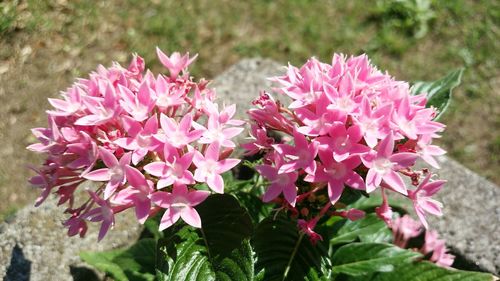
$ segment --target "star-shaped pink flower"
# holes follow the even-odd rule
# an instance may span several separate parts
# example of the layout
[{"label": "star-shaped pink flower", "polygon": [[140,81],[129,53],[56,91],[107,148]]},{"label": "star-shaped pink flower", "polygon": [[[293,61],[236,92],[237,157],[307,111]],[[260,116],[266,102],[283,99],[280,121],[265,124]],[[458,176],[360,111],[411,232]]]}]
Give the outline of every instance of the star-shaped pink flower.
[{"label": "star-shaped pink flower", "polygon": [[193,208],[205,200],[210,194],[210,192],[197,190],[190,193],[185,185],[179,185],[174,187],[172,193],[164,192],[156,192],[151,195],[151,199],[154,204],[166,210],[161,220],[159,230],[161,231],[175,224],[180,218],[189,225],[199,228],[201,227],[201,221],[199,213]]}]

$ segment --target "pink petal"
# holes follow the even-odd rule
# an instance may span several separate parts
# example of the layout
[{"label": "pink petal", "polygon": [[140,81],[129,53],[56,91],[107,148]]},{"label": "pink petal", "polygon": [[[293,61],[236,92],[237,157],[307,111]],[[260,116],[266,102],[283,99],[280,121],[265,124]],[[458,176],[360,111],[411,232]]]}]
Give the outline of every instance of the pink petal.
[{"label": "pink petal", "polygon": [[119,161],[119,164],[122,166],[129,165],[131,161],[132,155],[132,154],[133,153],[129,152],[123,155]]},{"label": "pink petal", "polygon": [[197,228],[201,228],[201,219],[199,215],[195,209],[189,206],[183,208],[180,214],[182,218],[184,221],[185,222],[190,225]]},{"label": "pink petal", "polygon": [[166,174],[168,167],[164,162],[153,162],[144,166],[144,170],[148,173],[155,176],[160,177]]},{"label": "pink petal", "polygon": [[294,183],[290,185],[283,188],[283,193],[286,200],[291,206],[295,206],[296,202],[297,192],[297,188]]},{"label": "pink petal", "polygon": [[408,167],[414,165],[416,160],[418,157],[418,155],[414,153],[404,152],[400,152],[402,153],[397,153],[389,157],[390,161],[393,162],[397,163],[399,166],[404,167]]},{"label": "pink petal", "polygon": [[163,208],[169,208],[170,206],[173,202],[174,196],[171,194],[167,192],[163,192],[159,191],[160,192],[155,192],[152,194],[151,195],[151,202],[152,202],[156,205]]},{"label": "pink petal", "polygon": [[218,142],[212,142],[208,147],[205,153],[205,159],[209,159],[217,161],[219,158],[219,156],[220,146]]},{"label": "pink petal", "polygon": [[119,186],[120,184],[118,182],[114,182],[110,181],[106,186],[105,190],[104,191],[104,200],[106,200],[111,197],[111,196],[116,190]]},{"label": "pink petal", "polygon": [[114,154],[107,150],[107,149],[100,147],[99,148],[99,153],[100,157],[108,168],[112,168],[118,165],[119,162],[118,161]]},{"label": "pink petal", "polygon": [[158,127],[158,120],[156,114],[153,114],[146,122],[145,126],[144,124],[144,129],[143,133],[150,135],[157,133]]},{"label": "pink petal", "polygon": [[329,198],[332,204],[334,204],[338,201],[341,196],[344,189],[344,185],[342,182],[336,181],[330,181],[328,184],[328,190]]},{"label": "pink petal", "polygon": [[207,177],[207,184],[214,192],[222,194],[224,191],[224,184],[222,176],[221,176],[217,174],[213,174]]},{"label": "pink petal", "polygon": [[282,191],[282,187],[276,184],[271,184],[266,191],[263,196],[263,202],[269,202],[279,196]]},{"label": "pink petal", "polygon": [[424,200],[418,200],[418,203],[423,210],[427,212],[436,216],[442,216],[443,213],[442,212],[441,207],[442,209],[442,205],[441,203],[437,201],[432,199],[427,198]]},{"label": "pink petal", "polygon": [[225,136],[225,138],[229,139],[234,137],[241,133],[244,129],[245,128],[237,127],[230,127],[232,128],[227,128],[222,131],[223,135]]},{"label": "pink petal", "polygon": [[106,220],[102,222],[101,227],[99,231],[98,238],[98,242],[102,240],[109,230],[113,223],[110,221]]},{"label": "pink petal", "polygon": [[88,173],[82,176],[86,179],[94,181],[106,181],[110,180],[109,169],[107,168],[103,168],[101,169],[95,170]]},{"label": "pink petal", "polygon": [[276,168],[273,167],[269,165],[259,165],[254,168],[261,174],[261,175],[271,181],[272,181],[276,178],[277,174]]},{"label": "pink petal", "polygon": [[382,178],[374,169],[369,169],[366,178],[366,191],[367,193],[371,193],[373,191],[380,185]]},{"label": "pink petal", "polygon": [[378,144],[377,151],[379,156],[384,156],[382,157],[388,158],[393,154],[394,144],[394,140],[391,132]]},{"label": "pink petal", "polygon": [[196,206],[205,200],[210,194],[210,192],[208,191],[194,191],[192,192],[191,192],[186,196],[192,207]]},{"label": "pink petal", "polygon": [[134,150],[138,148],[138,146],[136,140],[132,138],[120,138],[116,140],[115,139],[114,143],[119,146],[128,150]]},{"label": "pink petal", "polygon": [[126,166],[125,169],[127,180],[130,185],[137,188],[143,186],[147,186],[147,183],[145,178],[143,174],[138,170],[137,169],[130,166]]},{"label": "pink petal", "polygon": [[101,117],[100,117],[96,115],[88,115],[78,119],[75,123],[75,125],[86,126],[92,126],[96,125],[101,122]]},{"label": "pink petal", "polygon": [[347,185],[355,189],[361,190],[365,190],[366,188],[365,183],[363,180],[361,176],[353,171],[349,171],[345,182]]},{"label": "pink petal", "polygon": [[159,228],[160,232],[176,223],[179,219],[181,215],[180,216],[180,211],[176,208],[168,208],[165,212],[160,222]]},{"label": "pink petal", "polygon": [[426,191],[425,192],[426,196],[431,196],[438,192],[447,181],[445,180],[438,180],[427,184],[426,184],[421,188]]},{"label": "pink petal", "polygon": [[385,182],[386,183],[396,191],[399,192],[404,195],[408,195],[408,193],[404,182],[400,176],[399,174],[392,170],[383,176],[384,183]]},{"label": "pink petal", "polygon": [[192,126],[192,115],[189,113],[182,118],[179,124],[179,128],[181,131],[188,132],[189,130]]},{"label": "pink petal", "polygon": [[239,159],[225,159],[218,162],[217,161],[217,166],[216,173],[218,173],[220,174],[229,170],[236,166],[240,161]]},{"label": "pink petal", "polygon": [[135,211],[136,217],[138,220],[140,224],[144,224],[144,223],[147,219],[149,215],[149,210],[150,212],[151,205],[149,200],[139,200],[135,201]]}]

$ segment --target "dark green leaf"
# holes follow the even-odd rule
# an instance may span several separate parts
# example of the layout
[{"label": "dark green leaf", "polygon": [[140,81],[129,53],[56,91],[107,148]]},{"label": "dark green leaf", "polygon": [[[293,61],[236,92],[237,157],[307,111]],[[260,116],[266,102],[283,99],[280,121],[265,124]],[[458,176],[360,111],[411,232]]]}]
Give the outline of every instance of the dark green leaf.
[{"label": "dark green leaf", "polygon": [[118,281],[143,281],[154,280],[155,247],[156,243],[154,239],[149,238],[140,240],[136,244],[125,250],[117,250],[102,252],[81,252],[80,257],[87,263],[108,274]]},{"label": "dark green leaf", "polygon": [[240,206],[237,200],[232,195],[212,195],[196,208],[202,220],[202,229],[197,229],[184,225],[177,224],[165,231],[165,238],[159,240],[157,251],[156,271],[158,280],[219,280],[236,281],[253,280],[253,258],[249,240],[253,231],[251,219],[245,209]]},{"label": "dark green leaf", "polygon": [[[394,267],[399,264],[408,263],[420,256],[420,254],[409,250],[402,249],[396,246],[390,244],[376,243],[364,243],[360,242],[347,244],[339,248],[332,257],[333,267],[333,272],[356,276],[361,275],[368,275],[374,272],[388,272],[394,270]],[[400,279],[404,281],[408,279]]]},{"label": "dark green leaf", "polygon": [[444,77],[436,81],[430,82],[423,82],[421,81],[414,83],[411,90],[414,95],[422,93],[427,93],[427,98],[428,100],[427,105],[428,107],[432,106],[438,109],[438,114],[435,119],[440,118],[447,108],[450,102],[453,88],[457,86],[461,83],[461,79],[464,69],[462,68],[457,70],[456,70],[449,73]]},{"label": "dark green leaf", "polygon": [[371,281],[398,281],[402,280],[423,281],[460,281],[464,280],[469,281],[490,281],[495,280],[491,274],[458,270],[452,269],[446,269],[438,266],[430,262],[425,261],[407,265],[397,266],[394,271],[386,273],[377,274]]},{"label": "dark green leaf", "polygon": [[329,280],[331,264],[328,258],[326,242],[318,241],[317,245],[312,245],[307,236],[301,235],[298,231],[296,221],[284,215],[278,215],[275,219],[271,217],[267,218],[258,225],[252,242],[257,258],[255,266],[255,270],[258,274],[256,280],[263,281],[275,280],[279,281],[286,280]]},{"label": "dark green leaf", "polygon": [[338,231],[333,237],[330,241],[330,245],[336,245],[338,244],[352,242],[358,239],[364,242],[390,242],[386,240],[389,234],[389,240],[392,236],[385,223],[381,220],[374,214],[368,214],[363,218],[355,221],[345,220],[337,222],[337,224],[343,224]]}]

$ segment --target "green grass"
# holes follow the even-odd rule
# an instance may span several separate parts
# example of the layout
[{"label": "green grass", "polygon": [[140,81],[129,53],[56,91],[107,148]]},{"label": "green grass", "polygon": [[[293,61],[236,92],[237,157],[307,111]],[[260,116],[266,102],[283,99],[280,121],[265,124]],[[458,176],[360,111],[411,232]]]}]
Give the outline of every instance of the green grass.
[{"label": "green grass", "polygon": [[[479,173],[500,184],[498,169],[500,165],[500,102],[499,87],[500,1],[462,0],[448,1],[428,0],[430,7],[415,4],[420,0],[391,1],[387,0],[367,1],[320,0],[316,1],[296,0],[265,0],[243,1],[221,0],[165,1],[159,0],[61,1],[18,0],[0,4],[0,62],[14,59],[17,55],[16,49],[29,44],[36,55],[23,70],[30,74],[30,85],[35,81],[48,85],[62,78],[47,67],[52,61],[63,62],[68,59],[77,63],[64,76],[69,81],[77,75],[84,75],[98,63],[109,64],[111,60],[125,62],[129,53],[136,52],[144,56],[148,64],[156,70],[161,70],[154,51],[157,45],[167,52],[181,51],[200,54],[191,72],[195,75],[212,78],[232,64],[245,57],[268,57],[283,63],[301,64],[312,55],[329,62],[334,51],[352,54],[367,53],[375,64],[402,80],[434,80],[459,67],[466,67],[462,85],[457,89],[453,105],[442,120],[449,126],[439,143],[447,148],[450,156]],[[4,84],[13,89],[31,87],[13,79]],[[56,89],[45,87],[55,92],[41,94],[43,99],[66,86]],[[18,186],[22,182],[15,182],[12,186]],[[18,128],[27,132],[29,128]]]}]

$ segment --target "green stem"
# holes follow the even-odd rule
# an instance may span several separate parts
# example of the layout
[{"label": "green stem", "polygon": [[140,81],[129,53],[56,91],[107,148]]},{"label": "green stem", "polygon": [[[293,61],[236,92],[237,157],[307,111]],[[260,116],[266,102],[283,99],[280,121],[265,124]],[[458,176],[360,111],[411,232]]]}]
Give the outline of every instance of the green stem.
[{"label": "green stem", "polygon": [[208,255],[209,260],[211,260],[211,256],[210,249],[208,243],[208,241],[205,234],[203,230],[203,228],[200,228],[201,233],[206,247]]},{"label": "green stem", "polygon": [[291,265],[296,254],[303,238],[305,234],[304,232],[301,232],[299,237],[298,241],[297,241],[291,256],[285,269],[283,276],[283,281],[286,279],[289,272],[291,268]]}]

